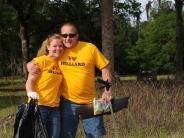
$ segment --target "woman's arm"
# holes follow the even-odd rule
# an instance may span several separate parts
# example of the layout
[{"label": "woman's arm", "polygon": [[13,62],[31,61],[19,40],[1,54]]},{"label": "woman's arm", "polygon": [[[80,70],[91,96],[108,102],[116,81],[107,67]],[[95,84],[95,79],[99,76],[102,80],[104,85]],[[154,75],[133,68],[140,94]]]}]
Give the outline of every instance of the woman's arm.
[{"label": "woman's arm", "polygon": [[26,85],[27,96],[33,99],[38,99],[39,97],[39,96],[35,89],[35,85],[37,80],[39,76],[36,76],[29,73],[28,78],[26,82],[26,83],[25,87]]}]

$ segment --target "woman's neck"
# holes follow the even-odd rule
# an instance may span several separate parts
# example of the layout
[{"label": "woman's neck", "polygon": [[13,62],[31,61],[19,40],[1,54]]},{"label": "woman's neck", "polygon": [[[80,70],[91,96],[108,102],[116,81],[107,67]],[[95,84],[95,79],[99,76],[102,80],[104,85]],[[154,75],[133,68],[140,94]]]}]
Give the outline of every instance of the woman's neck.
[{"label": "woman's neck", "polygon": [[48,55],[48,57],[55,61],[56,61],[60,58],[56,57],[53,56],[49,55]]}]

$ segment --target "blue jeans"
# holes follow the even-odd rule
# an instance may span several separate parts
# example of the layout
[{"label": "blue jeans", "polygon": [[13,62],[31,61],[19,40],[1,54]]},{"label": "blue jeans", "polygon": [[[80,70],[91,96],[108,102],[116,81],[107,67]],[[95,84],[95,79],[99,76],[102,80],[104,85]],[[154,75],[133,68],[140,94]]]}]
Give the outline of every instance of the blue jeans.
[{"label": "blue jeans", "polygon": [[60,112],[59,107],[53,107],[39,106],[40,112],[41,112],[41,116],[43,120],[44,125],[45,124],[48,134],[49,138],[60,138],[60,123],[61,125],[60,116]]},{"label": "blue jeans", "polygon": [[[61,107],[60,105],[61,111],[61,138],[75,138],[79,121],[79,117],[76,114],[76,107],[80,105],[68,100],[63,97],[61,99]],[[104,126],[103,119],[102,117],[93,117],[95,118],[91,118],[82,120],[83,125],[85,133],[87,138],[98,138],[106,134],[106,131]]]}]

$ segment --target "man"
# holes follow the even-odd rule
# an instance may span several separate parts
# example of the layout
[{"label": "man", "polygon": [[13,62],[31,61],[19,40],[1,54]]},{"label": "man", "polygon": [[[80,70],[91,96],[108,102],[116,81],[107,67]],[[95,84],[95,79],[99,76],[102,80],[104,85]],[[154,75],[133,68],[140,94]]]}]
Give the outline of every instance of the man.
[{"label": "man", "polygon": [[[65,50],[59,62],[59,66],[63,75],[63,81],[61,85],[61,91],[62,95],[61,100],[61,132],[62,138],[66,138],[75,137],[79,121],[79,118],[76,113],[76,109],[79,105],[84,104],[91,104],[96,96],[95,83],[95,66],[102,71],[102,76],[103,80],[111,82],[112,80],[111,74],[108,68],[109,62],[97,48],[95,45],[86,42],[78,41],[79,35],[77,29],[75,25],[71,23],[65,23],[61,28],[61,35],[63,39],[63,43],[65,47]],[[87,138],[98,138],[104,136],[106,133],[102,117],[93,117],[95,118],[86,119],[82,120],[85,132]],[[105,88],[102,94],[102,100],[105,102],[109,102],[111,98],[112,93],[111,88],[108,92]]]}]

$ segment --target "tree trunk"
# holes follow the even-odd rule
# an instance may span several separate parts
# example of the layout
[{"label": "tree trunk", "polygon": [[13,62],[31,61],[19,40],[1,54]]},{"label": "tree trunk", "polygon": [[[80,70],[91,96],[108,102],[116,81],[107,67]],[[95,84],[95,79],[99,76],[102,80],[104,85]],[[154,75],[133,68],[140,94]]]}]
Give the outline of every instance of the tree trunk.
[{"label": "tree trunk", "polygon": [[110,66],[109,66],[112,72],[114,72],[114,57],[113,40],[113,0],[102,0],[101,7],[101,17],[102,33],[102,50],[104,54],[110,61]]},{"label": "tree trunk", "polygon": [[24,21],[20,21],[20,31],[19,36],[21,40],[22,48],[22,53],[23,67],[23,73],[26,79],[28,74],[26,66],[29,59],[29,55],[28,50],[29,52],[28,48],[29,50],[29,45],[28,30],[28,26],[26,22]]},{"label": "tree trunk", "polygon": [[0,57],[2,57],[3,53],[3,52],[2,45],[3,47],[2,42],[2,37],[0,32]]},{"label": "tree trunk", "polygon": [[175,0],[176,16],[176,79],[178,80],[182,80],[184,78],[183,65],[183,51],[184,41],[183,37],[184,39],[184,34],[183,19],[182,14],[183,0]]},{"label": "tree trunk", "polygon": [[19,0],[7,0],[9,4],[13,6],[17,13],[17,18],[19,22],[20,25],[19,36],[21,40],[22,48],[22,56],[23,70],[23,74],[26,81],[28,74],[26,66],[27,66],[27,63],[29,59],[29,44],[28,27],[28,22],[30,17],[31,11],[34,9],[35,3],[37,1],[33,0],[29,2],[27,2]]}]

